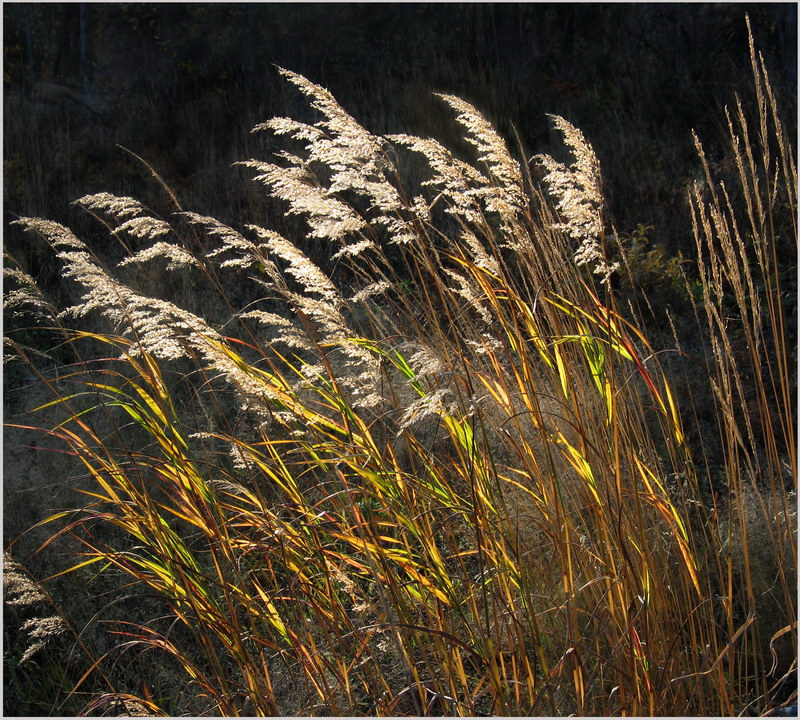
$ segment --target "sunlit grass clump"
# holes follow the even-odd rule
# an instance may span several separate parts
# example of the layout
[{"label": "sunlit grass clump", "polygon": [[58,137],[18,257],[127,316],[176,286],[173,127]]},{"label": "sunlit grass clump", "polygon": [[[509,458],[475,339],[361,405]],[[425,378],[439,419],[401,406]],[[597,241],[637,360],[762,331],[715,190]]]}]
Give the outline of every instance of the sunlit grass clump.
[{"label": "sunlit grass clump", "polygon": [[[102,193],[79,200],[129,251],[121,265],[162,263],[185,283],[220,292],[252,285],[251,301],[222,326],[180,307],[167,293],[150,298],[122,279],[129,268],[110,269],[67,228],[38,218],[18,221],[51,241],[69,277],[83,289],[81,304],[59,314],[19,269],[10,305],[47,317],[82,362],[41,373],[67,417],[44,431],[63,441],[95,482],[86,507],[65,526],[86,548],[75,564],[126,577],[164,601],[160,617],[120,618],[118,650],[96,660],[99,669],[145,647],[182,669],[193,710],[225,715],[721,715],[761,713],[786,700],[796,666],[796,456],[792,374],[780,282],[779,245],[796,243],[796,169],[762,63],[754,56],[758,128],[750,130],[741,104],[730,115],[730,135],[739,188],[718,184],[697,140],[704,177],[689,192],[697,244],[695,295],[699,354],[681,367],[682,348],[652,348],[644,321],[615,298],[614,275],[626,272],[625,246],[609,242],[598,159],[580,131],[561,117],[552,118],[569,158],[538,157],[521,163],[475,108],[456,97],[442,96],[476,152],[470,164],[430,138],[372,135],[343,110],[328,92],[292,72],[281,71],[309,100],[319,119],[313,125],[279,117],[255,128],[289,138],[275,160],[243,163],[308,231],[294,241],[256,223],[234,228],[180,207],[162,219],[133,199]],[[715,432],[687,441],[696,413],[678,367],[703,374],[716,412]],[[146,677],[137,691],[150,712],[176,713],[176,699]],[[37,358],[12,338],[6,343],[34,365]]]}]

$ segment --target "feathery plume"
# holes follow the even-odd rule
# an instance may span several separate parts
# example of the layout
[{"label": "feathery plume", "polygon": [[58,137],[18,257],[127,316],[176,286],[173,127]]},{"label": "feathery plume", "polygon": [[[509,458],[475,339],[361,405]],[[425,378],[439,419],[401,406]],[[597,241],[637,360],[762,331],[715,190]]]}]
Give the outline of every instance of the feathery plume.
[{"label": "feathery plume", "polygon": [[[28,607],[45,603],[49,600],[38,584],[34,582],[20,564],[16,562],[10,554],[6,552],[3,556],[3,574],[4,602],[9,606]],[[20,627],[28,635],[29,643],[18,664],[23,664],[29,660],[53,638],[62,635],[67,629],[66,623],[61,616],[37,617],[28,619]]]},{"label": "feathery plume", "polygon": [[170,243],[159,242],[130,256],[121,261],[118,265],[121,266],[139,263],[145,263],[158,258],[163,258],[167,260],[167,270],[175,270],[189,266],[199,266],[198,262],[188,251],[181,247]]},{"label": "feathery plume", "polygon": [[269,187],[273,197],[286,201],[289,206],[286,214],[303,216],[310,227],[309,237],[322,239],[339,240],[349,233],[354,233],[366,227],[366,222],[354,212],[350,206],[332,196],[323,188],[318,185],[312,175],[304,167],[295,167],[285,168],[278,165],[252,160],[236,163],[259,171],[253,179],[263,183]]},{"label": "feathery plume", "polygon": [[18,286],[15,290],[4,290],[3,305],[5,309],[17,312],[25,312],[44,319],[54,318],[59,313],[54,306],[46,300],[41,290],[33,278],[27,273],[18,268],[3,267],[4,278],[14,280]]},{"label": "feathery plume", "polygon": [[276,232],[252,225],[246,227],[256,233],[262,242],[262,246],[266,248],[273,254],[288,263],[287,273],[294,277],[303,287],[306,292],[319,295],[334,306],[340,306],[342,301],[339,291],[325,274],[303,253],[293,244]]},{"label": "feathery plume", "polygon": [[85,195],[72,203],[90,210],[98,210],[103,211],[118,220],[128,219],[140,216],[146,212],[145,207],[138,201],[132,198],[123,196],[116,196],[110,193],[104,192],[100,193]]},{"label": "feathery plume", "polygon": [[124,232],[141,239],[153,239],[168,233],[172,230],[171,226],[166,222],[149,216],[131,218],[119,226],[113,231],[115,235]]},{"label": "feathery plume", "polygon": [[26,632],[31,643],[22,656],[20,660],[20,664],[27,662],[53,638],[61,635],[65,633],[67,629],[66,623],[62,617],[58,616],[53,616],[44,618],[32,618],[26,621],[22,624],[21,629]]},{"label": "feathery plume", "polygon": [[493,176],[500,181],[506,190],[521,202],[524,196],[522,177],[519,163],[511,157],[505,143],[492,126],[476,108],[469,103],[453,95],[436,94],[457,112],[457,120],[467,131],[466,139],[479,151],[478,161],[486,163]]},{"label": "feathery plume", "polygon": [[557,208],[564,222],[555,224],[555,228],[566,233],[578,246],[573,257],[577,265],[594,264],[593,272],[607,279],[618,267],[618,263],[607,264],[601,243],[603,236],[603,201],[599,160],[580,130],[560,116],[550,115],[556,129],[560,131],[564,142],[573,155],[573,162],[568,166],[547,155],[536,155],[537,162],[546,170],[544,181],[550,193],[557,201]]},{"label": "feathery plume", "polygon": [[45,595],[37,584],[29,577],[20,564],[16,562],[10,554],[6,552],[3,556],[3,574],[4,602],[9,605],[16,606],[24,606],[33,605],[47,600]]},{"label": "feathery plume", "polygon": [[452,391],[448,388],[442,388],[421,398],[408,406],[400,419],[399,426],[398,435],[416,423],[433,414],[442,414],[451,415],[455,413],[456,407],[452,401],[446,402],[448,398],[452,397]]}]

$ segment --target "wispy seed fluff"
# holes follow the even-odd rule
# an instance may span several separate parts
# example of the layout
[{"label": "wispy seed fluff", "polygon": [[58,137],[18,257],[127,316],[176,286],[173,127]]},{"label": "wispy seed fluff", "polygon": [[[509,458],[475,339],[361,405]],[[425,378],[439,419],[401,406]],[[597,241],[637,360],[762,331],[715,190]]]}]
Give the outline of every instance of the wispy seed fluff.
[{"label": "wispy seed fluff", "polygon": [[155,259],[167,259],[167,270],[176,270],[185,267],[198,265],[198,261],[186,250],[179,246],[164,242],[158,242],[150,247],[140,251],[119,262],[119,266],[131,264],[150,262]]},{"label": "wispy seed fluff", "polygon": [[118,220],[125,220],[143,215],[146,211],[145,207],[138,201],[130,197],[118,196],[104,192],[100,193],[87,195],[75,201],[74,204],[81,206],[89,210],[96,210],[104,212]]},{"label": "wispy seed fluff", "polygon": [[[46,596],[38,584],[34,582],[20,564],[15,561],[9,553],[4,553],[3,560],[3,577],[4,601],[6,605],[26,607],[45,604],[47,600]],[[26,620],[20,628],[28,635],[29,645],[20,659],[20,664],[27,662],[36,653],[46,645],[49,640],[62,634],[68,629],[63,618],[57,615],[48,617],[36,617]]]},{"label": "wispy seed fluff", "polygon": [[269,414],[266,403],[280,395],[279,389],[272,386],[268,380],[239,366],[225,350],[224,338],[204,320],[170,302],[142,295],[112,277],[97,263],[84,244],[66,228],[56,223],[32,218],[23,218],[16,222],[27,230],[40,232],[52,243],[64,265],[63,277],[74,279],[83,289],[82,301],[61,314],[81,316],[96,311],[134,337],[135,342],[129,351],[134,354],[143,349],[159,359],[172,360],[188,357],[200,357],[211,371],[215,371],[238,391],[244,406]]},{"label": "wispy seed fluff", "polygon": [[248,229],[257,234],[263,245],[273,254],[288,264],[286,272],[297,280],[302,286],[306,292],[321,296],[324,300],[335,306],[341,305],[342,301],[338,290],[327,276],[303,253],[293,244],[276,232],[253,225],[247,225]]},{"label": "wispy seed fluff", "polygon": [[273,196],[287,202],[289,206],[287,213],[303,216],[310,227],[309,237],[323,239],[340,240],[348,234],[356,232],[366,227],[366,222],[354,212],[350,206],[330,195],[304,167],[293,167],[285,168],[275,164],[250,160],[238,164],[255,169],[259,173],[253,178],[268,186]]},{"label": "wispy seed fluff", "polygon": [[600,165],[592,146],[588,143],[580,130],[560,116],[549,115],[555,127],[561,133],[565,144],[573,154],[573,162],[568,166],[557,161],[548,155],[538,155],[535,159],[547,171],[543,179],[550,194],[557,200],[556,206],[563,221],[553,227],[566,233],[578,246],[573,258],[578,265],[594,263],[593,272],[606,278],[618,268],[618,263],[608,265],[602,248],[603,231],[603,201]]},{"label": "wispy seed fluff", "polygon": [[441,388],[429,394],[410,404],[406,409],[399,422],[398,435],[416,423],[431,415],[449,416],[457,413],[457,407],[453,399],[453,392],[448,388]]},{"label": "wispy seed fluff", "polygon": [[31,659],[35,654],[47,644],[49,640],[66,632],[67,628],[66,624],[63,618],[59,616],[53,616],[44,618],[32,618],[24,622],[21,627],[28,635],[30,643],[20,660],[20,665]]},{"label": "wispy seed fluff", "polygon": [[[402,134],[387,135],[387,139],[412,151],[423,155],[433,173],[431,178],[422,182],[423,186],[434,187],[446,201],[446,212],[462,217],[468,222],[480,222],[480,193],[490,187],[490,183],[480,172],[467,163],[455,158],[449,150],[435,140]],[[429,219],[430,208],[422,198],[415,198],[414,208],[422,219]]]},{"label": "wispy seed fluff", "polygon": [[[4,267],[3,274],[6,281],[10,279],[16,282],[17,288],[13,290],[4,289],[3,304],[4,309],[21,313],[25,312],[40,318],[49,319],[57,315],[57,309],[46,300],[41,290],[31,276],[18,268]],[[7,263],[10,258],[6,257]]]},{"label": "wispy seed fluff", "polygon": [[3,560],[3,578],[4,602],[9,605],[16,606],[27,606],[45,602],[46,597],[40,588],[27,574],[20,564],[16,562],[9,553],[4,553]]},{"label": "wispy seed fluff", "polygon": [[323,119],[318,123],[318,127],[325,129],[327,133],[287,119],[276,119],[262,125],[256,126],[255,130],[268,128],[282,134],[289,134],[298,139],[304,139],[308,141],[307,147],[311,154],[309,159],[319,161],[335,170],[343,171],[348,168],[358,168],[366,166],[366,171],[373,171],[380,156],[382,141],[367,131],[344,110],[329,91],[313,83],[302,76],[279,67],[279,72],[302,91],[301,92],[312,99],[311,106],[323,115]]},{"label": "wispy seed fluff", "polygon": [[[387,179],[384,172],[390,167],[385,151],[385,140],[367,131],[339,105],[329,91],[290,71],[279,68],[280,73],[312,99],[311,106],[322,114],[322,119],[312,126],[287,118],[275,118],[256,126],[254,130],[270,130],[278,135],[288,135],[305,145],[304,157],[283,153],[279,154],[290,167],[254,161],[242,163],[261,171],[256,178],[269,186],[273,195],[288,202],[292,213],[305,215],[314,237],[339,241],[346,247],[338,254],[353,257],[375,246],[371,241],[358,237],[358,232],[367,227],[367,221],[336,196],[346,190],[367,199],[372,216],[369,223],[384,226],[395,242],[403,242],[408,234],[398,216],[405,207],[397,190]],[[316,164],[325,166],[329,174],[327,182],[320,181],[311,169]],[[356,242],[347,244],[345,237],[356,234]]]},{"label": "wispy seed fluff", "polygon": [[164,221],[148,216],[142,216],[133,218],[125,222],[114,230],[114,234],[118,234],[125,232],[135,237],[143,239],[152,239],[164,235],[171,231],[170,225]]},{"label": "wispy seed fluff", "polygon": [[458,113],[457,120],[467,131],[466,139],[479,151],[478,162],[485,162],[493,177],[500,183],[507,194],[512,205],[519,208],[524,202],[525,196],[520,166],[511,156],[504,141],[491,125],[475,107],[461,99],[452,95],[438,94],[446,103]]}]

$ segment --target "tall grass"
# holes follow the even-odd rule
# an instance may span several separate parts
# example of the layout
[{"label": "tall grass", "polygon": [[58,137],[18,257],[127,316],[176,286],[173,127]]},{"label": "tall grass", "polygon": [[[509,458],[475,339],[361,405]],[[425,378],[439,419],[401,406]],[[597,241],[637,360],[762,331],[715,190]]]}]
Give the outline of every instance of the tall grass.
[{"label": "tall grass", "polygon": [[[233,716],[272,714],[375,715],[727,715],[768,711],[784,700],[796,666],[796,456],[793,388],[779,253],[796,247],[796,169],[763,65],[753,50],[757,128],[751,131],[741,103],[730,115],[730,135],[739,186],[719,185],[697,141],[704,179],[689,192],[697,244],[696,331],[706,350],[691,360],[711,388],[718,435],[705,433],[698,448],[686,439],[697,410],[666,359],[685,351],[651,347],[642,319],[618,302],[612,285],[627,263],[607,241],[599,163],[584,136],[562,117],[552,120],[564,139],[565,162],[546,156],[520,164],[478,110],[455,97],[442,96],[476,153],[469,163],[430,138],[372,135],[345,112],[328,92],[292,72],[280,72],[306,96],[320,118],[313,126],[279,117],[255,128],[290,137],[292,147],[274,160],[242,163],[309,231],[298,243],[253,223],[240,231],[178,207],[170,218],[158,217],[135,200],[102,193],[78,201],[129,248],[122,266],[164,262],[184,283],[216,289],[226,299],[226,283],[252,283],[259,297],[220,328],[163,297],[147,297],[125,282],[64,226],[35,218],[18,221],[53,244],[68,276],[84,289],[81,304],[57,315],[19,271],[11,305],[48,316],[84,361],[41,374],[64,420],[43,430],[63,442],[95,482],[86,507],[61,530],[81,540],[85,551],[74,567],[121,575],[164,601],[161,617],[119,619],[114,654],[146,651],[170,657],[184,673],[193,711]],[[150,711],[176,712],[178,699],[146,676],[140,691]],[[80,329],[72,319],[92,313],[110,322],[111,331]],[[332,262],[321,268],[303,250],[324,242]],[[423,163],[424,181],[409,185]]]}]

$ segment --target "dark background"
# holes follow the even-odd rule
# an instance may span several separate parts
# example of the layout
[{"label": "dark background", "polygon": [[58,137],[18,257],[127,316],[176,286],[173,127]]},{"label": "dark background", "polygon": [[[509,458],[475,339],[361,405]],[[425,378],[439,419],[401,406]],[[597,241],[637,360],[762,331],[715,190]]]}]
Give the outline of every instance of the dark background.
[{"label": "dark background", "polygon": [[[255,155],[266,159],[271,147],[266,135],[250,136],[252,126],[274,115],[303,115],[300,93],[280,79],[273,65],[289,68],[328,88],[363,125],[375,133],[402,132],[432,136],[461,149],[450,111],[431,94],[435,91],[457,94],[483,110],[514,146],[515,129],[528,155],[548,149],[547,113],[559,113],[581,128],[600,156],[611,219],[621,233],[650,224],[652,239],[670,252],[688,249],[690,238],[684,197],[687,184],[699,172],[690,136],[693,127],[701,137],[713,162],[725,166],[723,106],[751,93],[745,14],[750,15],[758,49],[763,52],[794,139],[796,98],[796,4],[497,4],[332,4],[48,4],[4,3],[4,222],[20,215],[35,215],[66,222],[79,232],[85,219],[68,203],[88,192],[125,193],[157,205],[163,195],[144,167],[115,145],[123,145],[147,160],[176,192],[184,207],[240,225],[266,211],[260,193],[232,163]],[[34,274],[48,276],[47,262],[34,258],[27,264]],[[30,250],[11,241],[11,247],[26,256]]]}]

